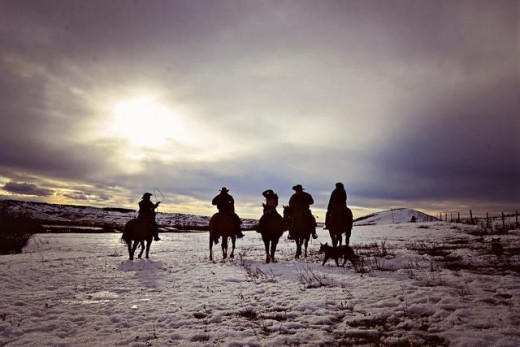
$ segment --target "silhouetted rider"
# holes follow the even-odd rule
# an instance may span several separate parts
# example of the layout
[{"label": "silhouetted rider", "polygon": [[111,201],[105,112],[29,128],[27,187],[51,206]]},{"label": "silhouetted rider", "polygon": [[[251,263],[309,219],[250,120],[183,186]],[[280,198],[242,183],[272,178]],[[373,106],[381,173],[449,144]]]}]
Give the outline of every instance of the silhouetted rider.
[{"label": "silhouetted rider", "polygon": [[[278,201],[279,199],[277,194],[271,189],[266,189],[262,194],[266,200],[262,205],[263,207],[263,212],[264,212],[259,221],[257,229],[257,232],[262,232],[266,228],[266,224],[269,218],[274,218],[275,223],[279,223],[282,229],[283,230],[287,230],[285,222],[282,216],[277,212],[276,208],[278,205]],[[271,223],[273,223],[273,219],[271,219]]]},{"label": "silhouetted rider", "polygon": [[234,200],[232,196],[228,194],[229,190],[225,187],[221,187],[220,194],[214,197],[212,201],[212,205],[216,205],[220,213],[231,215],[235,219],[237,227],[235,234],[236,234],[237,238],[241,238],[245,235],[240,231],[240,226],[242,223],[239,216],[235,213]]},{"label": "silhouetted rider", "polygon": [[[299,184],[292,187],[295,192],[291,197],[289,201],[289,206],[292,210],[293,214],[299,212],[303,212],[302,214],[309,219],[309,223],[313,224],[312,236],[315,240],[318,237],[316,233],[316,222],[315,218],[312,214],[310,209],[310,205],[314,203],[312,196],[308,193],[303,191],[305,189]],[[293,235],[291,235],[291,229],[289,229],[289,239],[293,239]]]},{"label": "silhouetted rider", "polygon": [[268,189],[261,194],[266,198],[266,202],[262,204],[264,209],[264,213],[269,212],[275,210],[278,205],[278,196],[272,189]]},{"label": "silhouetted rider", "polygon": [[328,205],[326,215],[325,225],[325,229],[329,229],[329,222],[330,214],[333,209],[339,208],[343,208],[343,210],[346,210],[347,204],[347,194],[345,189],[343,183],[339,182],[336,183],[336,187],[331,194]]},{"label": "silhouetted rider", "polygon": [[154,234],[154,240],[159,241],[160,239],[158,235],[158,230],[159,232],[158,226],[155,220],[156,212],[155,214],[155,209],[159,206],[160,202],[155,203],[155,204],[151,202],[150,198],[153,194],[147,192],[143,194],[142,199],[138,204],[139,206],[138,216],[138,220],[152,226]]}]

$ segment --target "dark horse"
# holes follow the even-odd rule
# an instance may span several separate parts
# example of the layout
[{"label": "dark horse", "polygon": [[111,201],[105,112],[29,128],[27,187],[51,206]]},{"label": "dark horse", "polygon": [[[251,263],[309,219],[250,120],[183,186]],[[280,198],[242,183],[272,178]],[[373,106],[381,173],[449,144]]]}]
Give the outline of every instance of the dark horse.
[{"label": "dark horse", "polygon": [[144,242],[146,241],[146,258],[149,259],[149,253],[151,244],[153,240],[154,230],[152,223],[140,221],[136,217],[125,224],[121,240],[126,243],[128,247],[129,257],[130,261],[134,259],[134,254],[139,244],[141,245],[141,250],[139,254],[138,253],[138,258],[141,258],[145,248]]},{"label": "dark horse", "polygon": [[280,238],[287,229],[285,221],[281,215],[274,208],[269,210],[265,211],[259,221],[257,232],[261,233],[263,242],[264,242],[266,254],[266,263],[270,263],[271,261],[276,262],[275,256],[276,248]]},{"label": "dark horse", "polygon": [[307,257],[307,251],[309,239],[314,227],[313,221],[310,218],[308,211],[294,211],[288,206],[283,206],[284,210],[283,215],[291,234],[294,238],[297,248],[295,258],[299,258],[302,254],[302,244],[304,247],[304,256]]},{"label": "dark horse", "polygon": [[210,220],[209,225],[209,247],[210,251],[209,260],[213,261],[213,251],[212,253],[213,244],[216,244],[219,237],[222,237],[221,244],[223,256],[223,260],[227,258],[228,248],[228,238],[231,238],[232,245],[232,249],[230,254],[230,258],[234,258],[234,254],[236,239],[236,231],[238,227],[236,221],[232,215],[220,212],[213,214]]},{"label": "dark horse", "polygon": [[343,206],[341,207],[337,207],[332,209],[329,216],[329,222],[328,224],[329,232],[332,242],[332,247],[341,246],[342,244],[342,234],[345,233],[345,245],[348,246],[352,228],[353,226],[353,216],[352,211],[347,207]]}]

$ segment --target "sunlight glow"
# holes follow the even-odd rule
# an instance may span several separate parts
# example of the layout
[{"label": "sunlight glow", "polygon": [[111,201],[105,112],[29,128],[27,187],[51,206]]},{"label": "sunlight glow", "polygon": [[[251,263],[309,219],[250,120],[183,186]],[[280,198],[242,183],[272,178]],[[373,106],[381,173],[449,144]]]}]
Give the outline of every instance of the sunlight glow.
[{"label": "sunlight glow", "polygon": [[128,141],[130,145],[137,147],[155,147],[165,145],[169,140],[183,143],[187,140],[181,119],[174,111],[160,104],[151,98],[140,98],[132,100],[117,103],[114,109],[115,117],[107,130],[114,136]]},{"label": "sunlight glow", "polygon": [[101,146],[105,146],[112,155],[116,165],[121,164],[125,172],[140,172],[145,168],[145,164],[150,161],[156,162],[169,163],[184,161],[195,161],[212,162],[235,157],[246,150],[247,146],[243,144],[237,144],[232,136],[227,136],[213,126],[211,122],[205,123],[206,116],[197,113],[196,108],[186,104],[172,105],[171,100],[163,100],[160,95],[165,93],[156,93],[160,96],[152,96],[148,94],[141,94],[137,97],[125,98],[111,98],[103,100],[100,115],[103,120],[92,123],[92,130],[82,135],[85,141],[97,141]]}]

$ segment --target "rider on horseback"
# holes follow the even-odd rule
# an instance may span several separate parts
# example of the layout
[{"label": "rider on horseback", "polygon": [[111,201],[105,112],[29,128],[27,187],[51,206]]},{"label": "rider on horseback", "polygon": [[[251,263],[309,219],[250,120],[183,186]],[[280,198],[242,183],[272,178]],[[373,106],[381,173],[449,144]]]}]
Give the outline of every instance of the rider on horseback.
[{"label": "rider on horseback", "polygon": [[343,183],[340,182],[336,183],[336,187],[331,194],[328,205],[326,214],[325,227],[324,229],[329,229],[329,221],[331,212],[333,209],[340,208],[343,210],[346,210],[347,204],[346,202],[347,198],[347,194],[344,187]]},{"label": "rider on horseback", "polygon": [[[242,223],[239,217],[235,212],[234,201],[233,197],[229,193],[228,195],[229,190],[225,187],[220,190],[220,194],[214,197],[212,201],[212,205],[216,205],[220,213],[231,215],[235,219],[237,227],[235,233],[237,238],[241,238],[245,235],[241,232],[240,227]],[[218,243],[218,237],[215,242]]]},{"label": "rider on horseback", "polygon": [[268,213],[274,211],[276,211],[276,207],[278,206],[278,196],[272,189],[268,189],[261,194],[266,198],[266,202],[262,204],[262,205],[264,209],[264,213]]},{"label": "rider on horseback", "polygon": [[282,217],[277,211],[276,208],[278,205],[278,195],[271,189],[263,191],[262,195],[266,198],[266,202],[262,204],[263,208],[263,214],[259,221],[257,232],[261,233],[260,232],[266,227],[267,219],[271,217],[274,217],[278,219],[282,225],[286,225]]},{"label": "rider on horseback", "polygon": [[155,203],[155,204],[151,202],[150,198],[153,194],[147,192],[143,194],[142,199],[138,204],[139,204],[138,220],[142,222],[152,226],[154,233],[154,240],[159,241],[160,239],[158,235],[159,230],[157,224],[155,220],[155,209],[159,206],[160,202]]},{"label": "rider on horseback", "polygon": [[[316,233],[316,222],[315,218],[312,214],[310,207],[314,202],[312,197],[309,193],[302,191],[305,189],[299,184],[292,187],[295,192],[291,197],[289,201],[289,207],[295,212],[293,213],[303,212],[306,217],[309,218],[310,224],[313,225],[312,232],[312,236],[314,240],[318,237]],[[289,234],[288,238],[292,239],[295,238],[291,234],[291,229],[289,229]]]}]

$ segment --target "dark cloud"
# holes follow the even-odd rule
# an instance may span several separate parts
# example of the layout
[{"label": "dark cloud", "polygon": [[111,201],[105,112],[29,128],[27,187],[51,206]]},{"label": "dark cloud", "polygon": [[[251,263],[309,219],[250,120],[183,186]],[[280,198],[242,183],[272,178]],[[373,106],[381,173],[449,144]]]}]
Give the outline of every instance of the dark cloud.
[{"label": "dark cloud", "polygon": [[442,102],[426,105],[415,111],[422,113],[415,119],[410,120],[388,138],[387,146],[378,151],[377,158],[382,164],[380,168],[389,177],[394,178],[386,188],[377,186],[379,192],[384,191],[389,198],[412,199],[460,199],[482,201],[498,201],[510,203],[520,201],[520,184],[517,178],[520,174],[520,145],[518,133],[520,126],[520,108],[517,92],[519,83],[515,80],[506,80],[470,92],[464,95],[455,95],[443,98]]},{"label": "dark cloud", "polygon": [[[327,1],[242,2],[230,1],[201,2],[191,1],[44,1],[1,1],[0,12],[10,14],[0,22],[1,49],[0,54],[0,147],[0,172],[7,188],[41,192],[66,190],[71,192],[61,196],[73,200],[106,203],[112,202],[133,204],[144,192],[158,186],[170,200],[204,206],[223,185],[230,188],[239,202],[256,209],[262,201],[261,192],[268,187],[277,190],[283,202],[289,198],[293,184],[302,183],[315,197],[317,208],[324,208],[336,181],[345,182],[351,203],[371,207],[410,202],[434,205],[440,201],[497,202],[505,206],[519,201],[519,187],[514,178],[519,176],[518,95],[518,1]],[[110,117],[110,102],[130,98],[139,90],[159,90],[167,106],[186,105],[192,111],[189,119],[227,140],[237,155],[200,159],[192,148],[172,143],[163,151],[173,150],[167,160],[154,149],[138,162],[124,159],[129,150],[123,141],[110,138],[89,138],[84,135]],[[192,136],[206,136],[194,130]]]},{"label": "dark cloud", "polygon": [[54,191],[50,189],[41,188],[34,184],[30,183],[9,182],[4,185],[2,189],[8,192],[15,194],[25,195],[40,196],[44,197],[53,195]]}]

